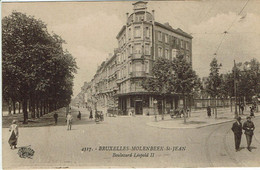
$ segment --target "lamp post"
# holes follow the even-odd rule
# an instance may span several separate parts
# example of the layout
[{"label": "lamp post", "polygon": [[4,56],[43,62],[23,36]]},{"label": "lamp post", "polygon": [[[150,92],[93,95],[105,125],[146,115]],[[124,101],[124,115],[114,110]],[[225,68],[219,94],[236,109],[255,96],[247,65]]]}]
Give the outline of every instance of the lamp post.
[{"label": "lamp post", "polygon": [[155,120],[157,123],[157,111],[156,113],[157,100],[155,99],[153,103],[154,103],[154,108]]},{"label": "lamp post", "polygon": [[237,87],[236,78],[237,75],[236,70],[236,64],[234,59],[234,87],[235,101],[235,118],[239,117],[238,116],[237,107],[237,88],[236,85]]}]

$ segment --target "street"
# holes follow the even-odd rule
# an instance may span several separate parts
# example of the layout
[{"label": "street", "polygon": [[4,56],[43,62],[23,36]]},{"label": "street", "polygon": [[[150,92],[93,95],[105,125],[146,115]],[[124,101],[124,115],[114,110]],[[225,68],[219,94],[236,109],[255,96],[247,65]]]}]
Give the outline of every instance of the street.
[{"label": "street", "polygon": [[[13,150],[9,149],[8,140],[9,135],[8,128],[3,128],[3,136],[2,140],[3,152],[3,168],[24,168],[28,167],[35,168],[52,168],[103,167],[107,168],[114,167],[134,167],[138,168],[147,167],[153,168],[158,167],[215,167],[260,166],[259,159],[260,153],[259,149],[260,147],[259,138],[260,132],[258,126],[260,123],[260,118],[253,119],[256,128],[252,143],[252,153],[246,149],[246,140],[243,133],[241,144],[241,151],[235,153],[234,142],[234,137],[231,128],[233,122],[229,122],[200,128],[165,129],[156,127],[148,126],[147,122],[155,121],[153,117],[135,116],[137,117],[105,117],[105,121],[97,123],[93,120],[88,120],[89,112],[84,108],[80,108],[82,115],[82,120],[77,120],[76,116],[77,111],[74,112],[74,122],[71,131],[67,131],[65,125],[59,126],[59,121],[57,126],[40,127],[20,128],[19,131],[18,148],[24,146],[29,146],[36,152],[32,159],[27,159],[19,158],[17,153],[19,149]],[[111,146],[131,147],[156,146],[163,147],[163,151],[134,151],[130,150],[116,151],[102,150],[98,147],[106,147]],[[133,157],[113,157],[113,155],[120,154],[128,154],[132,153]],[[154,153],[154,156],[145,157],[144,153]],[[167,151],[167,147],[175,149]],[[139,156],[143,153],[143,157]]]}]

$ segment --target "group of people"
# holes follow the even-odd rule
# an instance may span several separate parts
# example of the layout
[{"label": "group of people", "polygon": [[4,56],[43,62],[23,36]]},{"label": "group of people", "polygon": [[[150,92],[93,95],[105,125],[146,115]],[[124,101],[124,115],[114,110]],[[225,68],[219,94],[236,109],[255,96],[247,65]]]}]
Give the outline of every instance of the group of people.
[{"label": "group of people", "polygon": [[235,123],[233,123],[233,125],[231,129],[233,131],[235,140],[235,146],[236,152],[240,150],[240,146],[242,134],[242,130],[244,130],[244,133],[246,137],[247,143],[247,148],[251,153],[251,148],[250,148],[252,140],[253,134],[254,136],[254,131],[255,127],[253,122],[252,121],[250,116],[249,116],[245,119],[248,119],[244,122],[243,126],[241,122],[241,117],[239,117],[237,118]]}]

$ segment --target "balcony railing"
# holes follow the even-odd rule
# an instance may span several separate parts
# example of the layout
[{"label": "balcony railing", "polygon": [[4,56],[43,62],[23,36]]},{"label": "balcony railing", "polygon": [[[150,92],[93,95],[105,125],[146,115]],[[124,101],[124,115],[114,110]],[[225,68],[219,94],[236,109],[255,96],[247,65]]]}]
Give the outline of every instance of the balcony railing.
[{"label": "balcony railing", "polygon": [[134,53],[136,54],[132,54],[132,59],[142,59],[143,54],[142,54]]},{"label": "balcony railing", "polygon": [[146,76],[146,75],[145,71],[136,71],[131,73],[131,77],[142,77]]}]

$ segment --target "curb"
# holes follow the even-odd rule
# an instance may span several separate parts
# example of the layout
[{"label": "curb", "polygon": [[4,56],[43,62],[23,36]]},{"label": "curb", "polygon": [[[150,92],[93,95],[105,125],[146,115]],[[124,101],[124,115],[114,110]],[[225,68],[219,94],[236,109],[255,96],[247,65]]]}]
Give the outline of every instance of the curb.
[{"label": "curb", "polygon": [[[151,122],[146,123],[146,125],[153,127],[164,129],[196,129],[203,128],[209,126],[217,125],[227,123],[234,121],[234,119],[230,120],[229,120],[221,122],[214,123],[205,125],[203,125],[196,127],[166,127],[154,126],[149,123]],[[260,116],[260,115],[256,116],[255,117],[255,118],[259,118]]]}]

